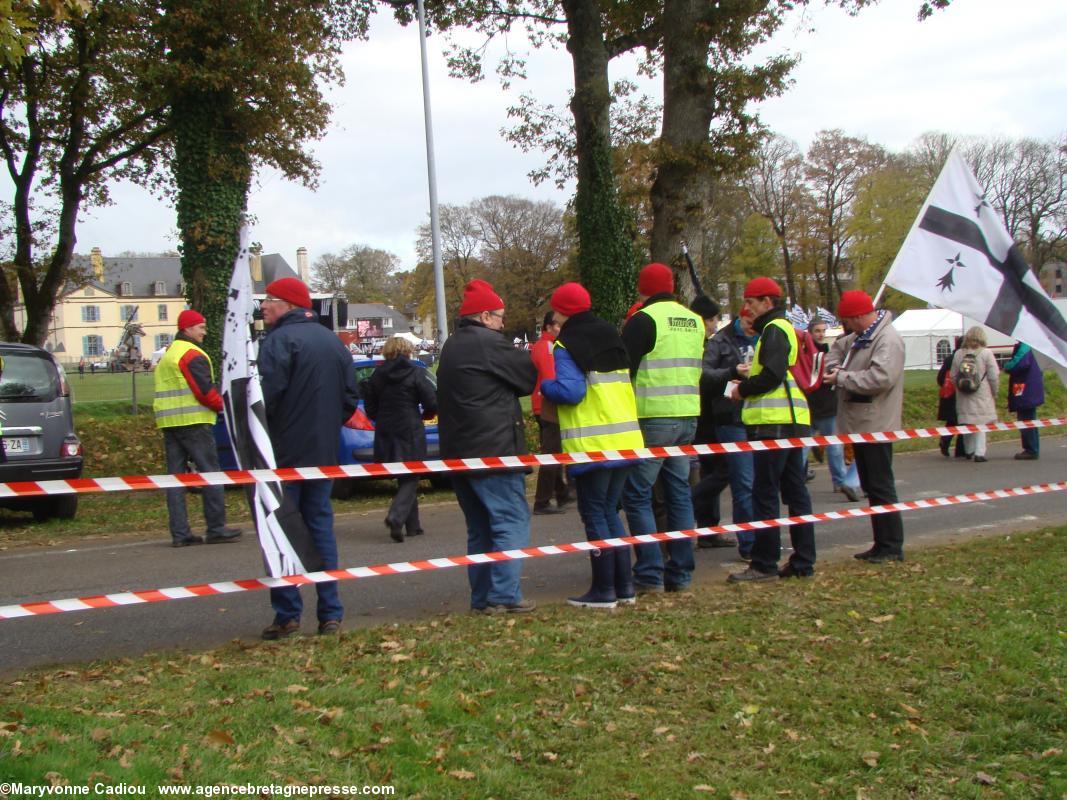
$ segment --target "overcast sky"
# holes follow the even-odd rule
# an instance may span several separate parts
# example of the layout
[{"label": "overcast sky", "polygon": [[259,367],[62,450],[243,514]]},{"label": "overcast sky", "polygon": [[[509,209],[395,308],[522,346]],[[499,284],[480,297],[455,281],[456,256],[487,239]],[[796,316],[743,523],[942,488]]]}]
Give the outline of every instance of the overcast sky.
[{"label": "overcast sky", "polygon": [[[1066,131],[1067,72],[1063,61],[1067,11],[1066,0],[955,0],[950,8],[919,24],[915,19],[920,0],[881,0],[878,6],[852,18],[835,9],[820,9],[796,18],[779,33],[767,52],[789,51],[803,56],[788,94],[761,105],[764,122],[806,148],[818,130],[837,128],[899,151],[924,132],[937,130],[956,134],[1055,137]],[[280,252],[295,268],[295,249],[304,245],[312,259],[357,243],[388,250],[400,256],[404,270],[414,266],[416,228],[429,217],[418,36],[416,27],[400,28],[384,15],[374,21],[370,40],[349,46],[344,57],[347,86],[330,93],[335,110],[330,132],[313,149],[322,166],[319,189],[313,192],[270,173],[258,176],[248,208],[258,220],[252,235],[269,252]],[[500,129],[508,125],[506,110],[524,90],[556,104],[565,103],[571,81],[570,60],[564,51],[536,52],[530,58],[529,79],[505,93],[492,77],[476,85],[447,77],[438,36],[429,45],[439,202],[459,205],[490,194],[510,194],[565,203],[573,187],[561,192],[549,183],[535,188],[525,175],[544,160],[537,154],[524,155],[502,139]],[[157,252],[177,247],[173,210],[136,187],[120,185],[114,192],[115,205],[86,212],[78,229],[78,253],[99,245],[107,256],[126,251]],[[633,64],[622,64],[613,70],[612,79],[623,77]]]}]

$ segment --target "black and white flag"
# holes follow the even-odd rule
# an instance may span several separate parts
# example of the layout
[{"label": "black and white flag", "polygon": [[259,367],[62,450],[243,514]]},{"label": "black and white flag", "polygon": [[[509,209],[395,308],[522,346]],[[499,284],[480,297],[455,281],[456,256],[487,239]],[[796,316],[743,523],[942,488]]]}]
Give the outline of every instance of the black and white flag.
[{"label": "black and white flag", "polygon": [[891,267],[884,283],[938,307],[953,310],[1026,344],[1058,365],[1057,370],[1067,383],[1067,322],[1024,259],[962,156],[953,149]]},{"label": "black and white flag", "polygon": [[[240,248],[231,279],[223,338],[223,361],[221,387],[226,425],[237,463],[241,469],[275,469],[276,463],[266,424],[266,415],[257,366],[258,343],[252,340],[250,333],[254,310],[253,289],[249,264],[249,231],[243,226],[240,237]],[[316,571],[322,568],[321,560],[297,509],[285,501],[281,482],[256,482],[250,492],[250,501],[267,574],[276,577]]]}]

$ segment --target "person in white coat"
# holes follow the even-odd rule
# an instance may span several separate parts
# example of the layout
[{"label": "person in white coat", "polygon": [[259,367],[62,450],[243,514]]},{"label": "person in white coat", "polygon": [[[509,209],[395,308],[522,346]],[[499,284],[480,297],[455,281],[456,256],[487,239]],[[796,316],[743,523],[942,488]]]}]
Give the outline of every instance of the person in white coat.
[{"label": "person in white coat", "polygon": [[[987,424],[997,422],[996,400],[999,386],[999,370],[994,356],[987,346],[986,334],[981,326],[973,326],[965,334],[959,350],[954,354],[950,373],[957,388],[957,416],[960,424]],[[977,463],[986,463],[986,431],[964,435],[964,450],[966,457]],[[968,355],[973,356],[977,383],[976,391],[965,392],[960,385],[961,366]]]}]

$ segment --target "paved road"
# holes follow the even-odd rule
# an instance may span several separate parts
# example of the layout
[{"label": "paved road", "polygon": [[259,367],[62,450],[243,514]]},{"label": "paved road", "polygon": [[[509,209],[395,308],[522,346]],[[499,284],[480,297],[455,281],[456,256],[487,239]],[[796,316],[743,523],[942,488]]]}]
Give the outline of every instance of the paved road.
[{"label": "paved road", "polygon": [[[236,639],[253,640],[272,617],[266,590],[230,595],[0,621],[0,674],[11,675],[29,667],[84,662],[104,658],[131,656],[155,650],[212,648]],[[249,534],[237,544],[173,549],[164,541],[129,538],[88,542],[72,548],[19,548],[0,554],[0,605],[262,576],[257,544]],[[904,500],[1062,480],[1067,476],[1067,438],[1043,436],[1041,461],[1017,462],[1010,458],[1017,449],[1016,441],[992,444],[987,464],[943,459],[937,451],[900,455],[896,461],[899,496]],[[465,611],[469,598],[464,568],[341,582],[340,587],[347,612],[346,627],[365,627],[401,619]],[[425,536],[398,545],[389,541],[380,511],[340,516],[336,523],[342,567],[462,554],[466,543],[462,517],[455,503],[443,502],[423,509]],[[909,547],[980,533],[1031,528],[1047,524],[1067,524],[1067,505],[1061,492],[906,513],[905,526]],[[526,561],[523,580],[524,593],[542,603],[557,602],[588,585],[587,557],[573,554]],[[818,525],[817,534],[821,560],[844,558],[870,543],[868,518]],[[533,517],[532,541],[536,545],[584,540],[575,510],[564,515]],[[739,565],[733,549],[697,550],[697,584],[720,581]],[[827,469],[820,466],[818,479],[810,485],[816,512],[847,506],[840,495],[830,493]],[[314,614],[304,613],[305,633],[314,632]],[[312,589],[304,589],[305,602],[314,597]]]}]

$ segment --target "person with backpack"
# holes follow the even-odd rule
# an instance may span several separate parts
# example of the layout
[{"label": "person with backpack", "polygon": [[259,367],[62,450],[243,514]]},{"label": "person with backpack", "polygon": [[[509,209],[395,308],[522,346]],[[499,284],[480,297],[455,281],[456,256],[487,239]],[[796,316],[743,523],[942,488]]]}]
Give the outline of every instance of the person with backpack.
[{"label": "person with backpack", "polygon": [[[965,334],[960,348],[953,357],[950,373],[956,392],[957,415],[960,424],[986,424],[997,422],[996,401],[999,384],[999,370],[994,356],[987,346],[986,334],[982,326],[973,326]],[[986,431],[964,435],[964,447],[967,459],[979,463],[986,463]]]},{"label": "person with backpack", "polygon": [[[1008,391],[1008,412],[1015,412],[1019,421],[1034,420],[1037,414],[1037,409],[1044,401],[1043,371],[1037,362],[1029,345],[1019,342],[1014,347],[1011,357],[1004,367],[1009,376]],[[1014,456],[1014,460],[1037,460],[1039,456],[1039,428],[1029,428],[1020,430],[1021,439],[1023,450]]]},{"label": "person with backpack", "polygon": [[[945,422],[947,426],[955,426],[959,424],[956,404],[956,389],[949,374],[954,356],[961,346],[963,336],[956,336],[954,342],[954,348],[941,364],[937,376],[937,382],[939,387],[938,398],[938,412],[937,419]],[[952,442],[954,435],[940,436],[940,451],[945,458],[949,458]],[[955,458],[966,458],[963,440],[963,435],[956,435]]]}]

